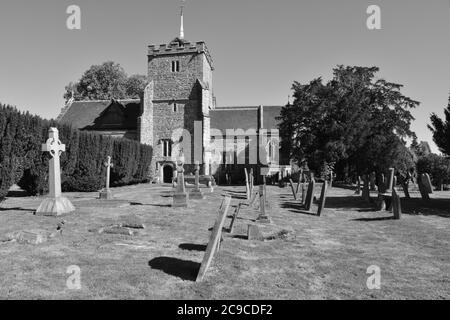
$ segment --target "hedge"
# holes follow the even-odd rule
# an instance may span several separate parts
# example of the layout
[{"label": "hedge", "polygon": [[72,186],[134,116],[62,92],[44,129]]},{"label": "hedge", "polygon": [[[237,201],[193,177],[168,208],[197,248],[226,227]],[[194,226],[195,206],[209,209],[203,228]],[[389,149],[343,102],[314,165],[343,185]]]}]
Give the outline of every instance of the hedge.
[{"label": "hedge", "polygon": [[111,186],[118,186],[148,182],[152,155],[152,147],[127,139],[119,139],[74,129],[67,125],[62,125],[52,120],[46,120],[28,113],[20,112],[14,107],[0,104],[0,201],[4,199],[12,185],[17,184],[31,195],[41,195],[48,192],[48,166],[49,154],[41,152],[41,145],[48,139],[48,128],[53,127],[58,127],[60,139],[66,146],[66,151],[61,156],[61,176],[62,188],[64,192],[75,191],[96,191],[104,187],[106,173],[104,163],[107,157],[111,155],[114,166],[111,170]]}]

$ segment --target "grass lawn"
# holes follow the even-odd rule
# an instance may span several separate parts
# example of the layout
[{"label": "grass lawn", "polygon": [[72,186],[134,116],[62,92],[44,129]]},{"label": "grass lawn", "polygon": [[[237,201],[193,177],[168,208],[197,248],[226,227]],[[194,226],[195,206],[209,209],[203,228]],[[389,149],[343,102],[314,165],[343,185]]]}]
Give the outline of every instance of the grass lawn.
[{"label": "grass lawn", "polygon": [[[7,299],[288,299],[450,299],[450,192],[437,192],[430,204],[424,204],[420,199],[402,200],[404,214],[401,220],[392,220],[390,212],[377,212],[351,190],[336,188],[330,190],[325,209],[320,217],[303,213],[287,188],[268,186],[270,214],[274,224],[261,227],[262,233],[273,240],[259,241],[246,241],[247,224],[252,223],[259,212],[246,207],[242,210],[233,234],[224,233],[224,242],[203,282],[195,283],[196,277],[223,194],[233,194],[232,206],[236,206],[244,195],[244,187],[217,187],[213,193],[204,188],[205,200],[190,201],[188,210],[171,208],[171,188],[167,186],[139,185],[112,189],[117,200],[107,203],[96,199],[97,193],[74,193],[66,194],[77,208],[77,212],[56,218],[34,216],[33,212],[43,199],[16,195],[0,204],[0,298]],[[9,234],[19,231],[37,231],[55,234],[57,226],[64,219],[63,232],[38,245],[7,241]],[[129,220],[141,220],[147,227],[133,236],[114,234],[100,234],[89,230]],[[372,265],[380,266],[381,274],[381,290],[369,290],[366,285],[367,268]],[[67,268],[73,264],[81,268],[81,290],[69,290],[66,285],[68,277]],[[317,185],[316,196],[321,191]]]}]

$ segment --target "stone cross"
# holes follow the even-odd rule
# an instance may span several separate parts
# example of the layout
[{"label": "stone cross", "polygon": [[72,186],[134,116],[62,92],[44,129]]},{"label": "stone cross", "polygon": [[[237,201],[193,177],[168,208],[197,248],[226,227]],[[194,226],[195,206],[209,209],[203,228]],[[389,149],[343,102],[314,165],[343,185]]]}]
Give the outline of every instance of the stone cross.
[{"label": "stone cross", "polygon": [[184,207],[184,208],[188,206],[187,199],[187,194],[185,190],[184,170],[183,166],[184,164],[184,160],[182,157],[177,163],[177,187],[173,195],[173,207]]},{"label": "stone cross", "polygon": [[196,161],[195,168],[195,185],[193,189],[191,191],[189,195],[190,200],[191,199],[195,199],[200,200],[204,198],[204,197],[200,189],[200,165],[199,161]]},{"label": "stone cross", "polygon": [[49,162],[49,183],[50,197],[56,198],[61,196],[61,179],[60,158],[61,154],[66,151],[66,147],[59,139],[59,133],[57,128],[49,128],[49,137],[46,143],[42,145],[42,152],[49,152],[52,157]]},{"label": "stone cross", "polygon": [[49,163],[49,197],[43,200],[36,212],[36,215],[53,216],[57,216],[74,211],[76,209],[69,200],[61,195],[61,179],[60,156],[66,149],[59,139],[58,128],[49,128],[49,137],[46,143],[42,145],[42,152],[49,152],[51,156]]},{"label": "stone cross", "polygon": [[113,198],[112,191],[111,193],[110,186],[110,170],[113,166],[113,164],[111,162],[111,158],[109,155],[106,162],[104,162],[104,166],[106,167],[106,178],[105,189],[101,190],[100,193],[100,199],[108,200],[112,200]]},{"label": "stone cross", "polygon": [[268,215],[266,205],[266,197],[264,184],[259,186],[260,207],[260,213],[256,220],[257,222],[266,223],[271,223],[271,220],[269,216]]},{"label": "stone cross", "polygon": [[108,155],[107,160],[104,164],[104,165],[106,168],[106,189],[108,189],[109,191],[110,185],[110,169],[114,167],[114,166],[111,162],[111,156],[109,156]]}]

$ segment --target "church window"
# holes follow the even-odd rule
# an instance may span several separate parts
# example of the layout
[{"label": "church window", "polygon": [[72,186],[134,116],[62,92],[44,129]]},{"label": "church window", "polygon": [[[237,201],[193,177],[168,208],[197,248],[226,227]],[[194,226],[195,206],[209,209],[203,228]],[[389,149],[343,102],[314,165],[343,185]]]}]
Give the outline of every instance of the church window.
[{"label": "church window", "polygon": [[180,72],[180,61],[177,60],[175,61],[176,60],[172,61],[172,66],[171,64],[172,70],[172,72]]},{"label": "church window", "polygon": [[172,155],[172,141],[170,140],[162,140],[162,151],[163,157],[171,157]]},{"label": "church window", "polygon": [[177,103],[174,103],[173,106],[173,112],[177,112],[178,111],[178,107]]}]

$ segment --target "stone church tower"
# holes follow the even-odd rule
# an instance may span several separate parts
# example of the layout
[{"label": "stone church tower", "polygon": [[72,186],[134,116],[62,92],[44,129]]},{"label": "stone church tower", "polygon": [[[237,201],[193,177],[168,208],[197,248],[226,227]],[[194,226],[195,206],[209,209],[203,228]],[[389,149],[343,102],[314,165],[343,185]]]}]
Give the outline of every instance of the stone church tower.
[{"label": "stone church tower", "polygon": [[184,39],[183,20],[183,8],[182,6],[180,35],[168,44],[157,45],[150,45],[148,49],[148,85],[144,92],[138,128],[138,136],[141,143],[153,146],[153,158],[152,165],[153,176],[161,182],[170,182],[174,174],[176,162],[182,154],[185,159],[185,169],[188,174],[193,171],[194,166],[197,161],[201,163],[201,174],[210,174],[210,152],[209,148],[210,136],[210,117],[209,112],[215,108],[215,101],[212,90],[213,60],[204,42],[189,42]]}]

